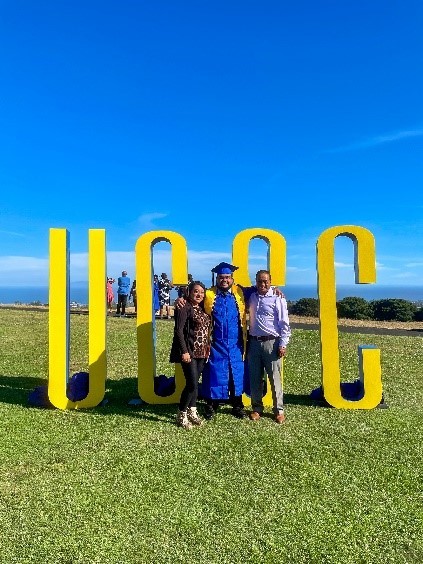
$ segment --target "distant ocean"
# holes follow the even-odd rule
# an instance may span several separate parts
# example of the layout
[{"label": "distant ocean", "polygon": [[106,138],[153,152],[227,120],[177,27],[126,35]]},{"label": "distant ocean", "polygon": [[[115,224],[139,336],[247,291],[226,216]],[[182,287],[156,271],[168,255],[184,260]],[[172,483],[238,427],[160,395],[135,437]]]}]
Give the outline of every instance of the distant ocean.
[{"label": "distant ocean", "polygon": [[[337,286],[337,299],[339,300],[345,297],[352,296],[361,297],[367,300],[374,300],[388,298],[399,298],[415,302],[423,302],[423,286],[400,286],[362,285]],[[0,303],[5,304],[13,304],[17,302],[27,304],[35,302],[48,303],[48,287],[20,287],[10,288],[0,287]],[[315,286],[307,285],[288,285],[282,288],[283,291],[288,301],[296,301],[302,298],[317,298],[317,290]],[[82,304],[88,304],[88,288],[79,286],[70,288],[70,300]],[[176,292],[172,290],[171,299],[176,298]]]}]

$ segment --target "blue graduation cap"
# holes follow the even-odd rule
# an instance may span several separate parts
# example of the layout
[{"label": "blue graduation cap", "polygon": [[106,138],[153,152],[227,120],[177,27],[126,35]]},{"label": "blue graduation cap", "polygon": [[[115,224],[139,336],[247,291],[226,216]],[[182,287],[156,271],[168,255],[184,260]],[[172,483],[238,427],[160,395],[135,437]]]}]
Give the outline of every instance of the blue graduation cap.
[{"label": "blue graduation cap", "polygon": [[220,275],[221,274],[231,274],[236,270],[240,267],[238,267],[225,262],[222,262],[217,265],[211,270],[212,274],[212,282],[214,286],[214,274]]},{"label": "blue graduation cap", "polygon": [[237,267],[225,262],[221,262],[216,266],[212,269],[212,272],[218,274],[230,274],[239,268]]}]

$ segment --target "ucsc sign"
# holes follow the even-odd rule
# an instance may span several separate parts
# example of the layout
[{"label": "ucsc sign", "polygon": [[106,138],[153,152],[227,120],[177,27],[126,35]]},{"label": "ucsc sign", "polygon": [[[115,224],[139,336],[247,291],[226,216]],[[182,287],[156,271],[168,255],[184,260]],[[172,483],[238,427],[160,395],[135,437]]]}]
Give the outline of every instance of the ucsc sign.
[{"label": "ucsc sign", "polygon": [[[74,403],[67,398],[66,388],[69,377],[69,232],[65,229],[50,229],[49,345],[49,368],[48,389],[49,399],[55,407],[62,409],[88,408],[96,406],[104,399],[107,368],[106,343],[106,308],[105,291],[106,269],[106,235],[103,229],[89,229],[89,394],[82,400]],[[341,391],[336,301],[335,254],[335,238],[348,236],[354,244],[356,283],[364,284],[375,283],[376,279],[374,236],[367,229],[357,226],[345,225],[326,229],[317,240],[317,264],[321,351],[322,388],[326,401],[335,408],[356,409],[373,409],[382,401],[380,350],[373,346],[365,345],[358,346],[359,376],[362,382],[364,393],[360,400],[352,401],[343,397]],[[180,234],[169,231],[150,231],[140,236],[135,246],[136,273],[138,300],[137,316],[138,390],[141,399],[148,403],[177,403],[184,385],[184,377],[179,364],[175,365],[175,393],[166,397],[158,396],[154,390],[155,363],[154,314],[152,309],[153,293],[153,280],[152,259],[154,247],[158,242],[168,242],[171,247],[171,278],[176,285],[186,284],[188,276],[188,257],[186,241]],[[286,274],[286,240],[279,232],[263,228],[251,228],[238,233],[234,239],[232,249],[232,263],[237,265],[236,282],[245,286],[250,286],[248,258],[250,240],[258,238],[266,242],[268,247],[268,267],[272,274],[272,284],[284,286]],[[264,403],[271,405],[271,397],[265,397]],[[247,405],[250,398],[244,398]]]}]

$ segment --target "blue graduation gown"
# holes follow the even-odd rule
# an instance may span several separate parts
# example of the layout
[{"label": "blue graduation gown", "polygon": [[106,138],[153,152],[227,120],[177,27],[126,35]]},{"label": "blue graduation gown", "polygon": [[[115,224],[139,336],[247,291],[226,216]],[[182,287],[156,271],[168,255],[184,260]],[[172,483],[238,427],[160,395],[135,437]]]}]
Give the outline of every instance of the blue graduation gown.
[{"label": "blue graduation gown", "polygon": [[229,371],[232,371],[236,396],[243,394],[244,370],[244,364],[243,357],[244,349],[243,334],[240,314],[236,300],[232,293],[217,292],[213,303],[212,316],[212,330],[210,355],[203,371],[201,393],[204,398],[216,400],[229,398]]}]

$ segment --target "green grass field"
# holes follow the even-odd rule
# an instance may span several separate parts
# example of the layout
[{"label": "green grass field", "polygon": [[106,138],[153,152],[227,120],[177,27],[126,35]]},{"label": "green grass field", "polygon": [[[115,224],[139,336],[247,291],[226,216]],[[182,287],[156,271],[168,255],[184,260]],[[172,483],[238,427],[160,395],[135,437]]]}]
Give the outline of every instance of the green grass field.
[{"label": "green grass field", "polygon": [[[0,410],[2,427],[0,453],[0,562],[9,563],[292,563],[423,563],[422,436],[423,411],[422,344],[421,338],[340,334],[342,380],[353,381],[358,375],[357,346],[362,343],[380,346],[385,399],[390,409],[344,411],[314,406],[306,396],[320,384],[319,336],[317,331],[294,330],[285,366],[286,424],[277,426],[269,415],[258,422],[236,420],[224,406],[213,421],[187,433],[173,424],[176,405],[129,407],[127,401],[137,396],[135,320],[108,318],[108,381],[106,406],[84,411],[62,411],[28,407],[27,395],[35,386],[45,383],[48,373],[48,313],[0,309]],[[71,316],[71,371],[88,370],[87,316]],[[172,374],[167,360],[173,323],[158,320],[158,372]]]}]

